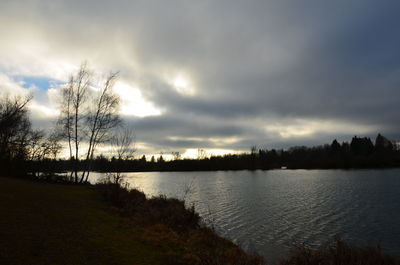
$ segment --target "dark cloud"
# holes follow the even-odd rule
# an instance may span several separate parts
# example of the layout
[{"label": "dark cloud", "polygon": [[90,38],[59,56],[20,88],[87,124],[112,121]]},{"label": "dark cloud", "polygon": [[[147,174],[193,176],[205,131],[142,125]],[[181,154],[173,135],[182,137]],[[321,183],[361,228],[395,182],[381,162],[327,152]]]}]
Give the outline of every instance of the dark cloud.
[{"label": "dark cloud", "polygon": [[[398,115],[400,92],[400,36],[399,1],[350,0],[324,1],[309,0],[295,1],[278,0],[262,1],[182,1],[59,1],[3,1],[0,13],[15,24],[28,23],[42,33],[37,37],[43,39],[54,53],[71,55],[71,63],[84,59],[94,60],[101,70],[120,69],[123,82],[138,85],[144,98],[163,110],[163,115],[155,117],[125,118],[136,127],[138,141],[145,142],[155,149],[170,148],[222,148],[243,150],[254,144],[277,147],[299,144],[319,144],[335,138],[344,139],[355,134],[373,135],[379,132],[386,133],[394,138],[400,138],[400,119]],[[181,71],[187,73],[196,93],[192,94],[180,94],[165,78]],[[236,138],[234,142],[218,142],[214,138]],[[304,131],[304,134],[296,134],[296,130]],[[0,69],[6,68],[3,63]]]}]

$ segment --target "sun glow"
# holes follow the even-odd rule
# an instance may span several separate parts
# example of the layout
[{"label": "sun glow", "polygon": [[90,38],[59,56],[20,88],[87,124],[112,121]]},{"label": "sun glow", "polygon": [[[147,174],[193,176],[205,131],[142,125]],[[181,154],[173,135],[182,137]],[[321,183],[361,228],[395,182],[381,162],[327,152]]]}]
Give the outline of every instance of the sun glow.
[{"label": "sun glow", "polygon": [[269,133],[276,133],[282,138],[286,139],[291,138],[302,138],[311,137],[317,134],[332,133],[337,133],[350,132],[356,134],[366,134],[377,129],[375,127],[359,124],[351,124],[346,122],[331,120],[309,120],[297,119],[291,122],[294,124],[272,124],[265,127],[265,130]]},{"label": "sun glow", "polygon": [[117,82],[114,87],[114,91],[120,96],[121,100],[121,114],[129,116],[132,115],[140,117],[153,116],[157,116],[162,114],[162,111],[154,106],[152,102],[147,101],[143,96],[139,88],[133,87],[123,82]]},{"label": "sun glow", "polygon": [[182,155],[183,158],[188,158],[193,159],[204,158],[212,156],[222,156],[228,154],[233,154],[238,153],[238,151],[229,149],[217,149],[213,148],[209,149],[208,148],[204,149],[199,149],[189,148],[191,149],[186,149],[184,153]]},{"label": "sun glow", "polygon": [[192,96],[195,94],[195,90],[192,83],[187,75],[181,74],[179,74],[177,75],[171,79],[170,79],[168,83],[180,94],[188,96]]},{"label": "sun glow", "polygon": [[173,86],[177,88],[187,88],[188,86],[188,81],[181,76],[176,77],[173,81]]}]

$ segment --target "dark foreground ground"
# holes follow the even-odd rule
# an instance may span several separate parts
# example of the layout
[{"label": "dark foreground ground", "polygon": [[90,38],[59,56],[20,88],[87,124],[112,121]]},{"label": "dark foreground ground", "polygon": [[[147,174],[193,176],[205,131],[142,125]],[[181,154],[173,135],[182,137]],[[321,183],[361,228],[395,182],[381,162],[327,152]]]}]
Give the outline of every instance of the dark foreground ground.
[{"label": "dark foreground ground", "polygon": [[[219,237],[209,229],[192,223],[190,229],[168,225],[175,212],[185,215],[177,221],[190,217],[191,211],[182,210],[180,202],[162,197],[151,200],[143,199],[141,193],[134,191],[133,196],[143,202],[131,204],[130,195],[121,188],[108,190],[108,185],[103,186],[100,192],[94,186],[81,186],[45,183],[19,179],[0,178],[0,264],[5,265],[88,264],[195,264],[262,264],[262,258],[248,255],[230,241]],[[130,206],[128,210],[115,207],[115,202]],[[105,192],[112,201],[105,201]],[[138,213],[133,210],[147,206]],[[161,212],[166,208],[169,212]],[[132,213],[128,217],[122,215]]]},{"label": "dark foreground ground", "polygon": [[[193,209],[186,209],[182,201],[161,197],[146,199],[144,194],[136,190],[128,191],[118,185],[108,184],[93,186],[81,186],[61,184],[52,184],[27,180],[0,177],[0,265],[77,265],[86,264],[91,265],[156,264],[177,265],[181,264],[196,265],[260,265],[266,263],[256,254],[249,255],[228,240],[218,236],[210,229],[202,226],[197,214]],[[399,262],[381,253],[379,246],[358,248],[338,240],[331,245],[314,250],[301,246],[294,250],[293,255],[279,264],[283,265],[395,265]]]},{"label": "dark foreground ground", "polygon": [[23,180],[4,178],[0,178],[0,264],[30,265],[61,264],[161,264],[159,251],[152,246],[138,239],[141,229],[132,225],[127,219],[119,216],[116,211],[102,201],[100,195],[91,188],[66,185],[39,183]]}]

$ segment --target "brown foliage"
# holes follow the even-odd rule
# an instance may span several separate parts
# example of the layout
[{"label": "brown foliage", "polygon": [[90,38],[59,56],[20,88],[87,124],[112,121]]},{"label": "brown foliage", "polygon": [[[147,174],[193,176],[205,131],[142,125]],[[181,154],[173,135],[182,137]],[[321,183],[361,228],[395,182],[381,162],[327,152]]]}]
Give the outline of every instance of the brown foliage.
[{"label": "brown foliage", "polygon": [[121,210],[124,215],[133,217],[137,219],[143,219],[154,224],[161,223],[166,225],[175,231],[182,232],[186,232],[192,229],[199,227],[200,218],[198,214],[195,212],[194,207],[187,209],[183,201],[176,199],[167,198],[163,196],[154,197],[147,200],[145,194],[135,189],[128,190],[122,187],[118,184],[106,183],[108,184],[98,184],[96,186],[105,199]]},{"label": "brown foliage", "polygon": [[105,183],[96,185],[96,186],[105,199],[121,210],[123,214],[131,217],[138,222],[145,223],[145,228],[140,239],[163,251],[165,260],[164,264],[184,265],[206,265],[210,264],[233,265],[258,265],[265,264],[261,256],[257,254],[247,254],[236,245],[227,239],[221,237],[212,230],[206,227],[200,226],[200,217],[195,211],[194,207],[186,208],[184,201],[163,196],[154,197],[150,199],[146,199],[144,193],[133,189],[129,191],[118,184]]},{"label": "brown foliage", "polygon": [[286,260],[282,261],[279,265],[398,265],[400,262],[382,253],[379,246],[373,247],[358,247],[352,246],[346,243],[341,239],[337,239],[334,245],[328,246],[323,246],[315,250],[303,245],[296,247],[293,255]]}]

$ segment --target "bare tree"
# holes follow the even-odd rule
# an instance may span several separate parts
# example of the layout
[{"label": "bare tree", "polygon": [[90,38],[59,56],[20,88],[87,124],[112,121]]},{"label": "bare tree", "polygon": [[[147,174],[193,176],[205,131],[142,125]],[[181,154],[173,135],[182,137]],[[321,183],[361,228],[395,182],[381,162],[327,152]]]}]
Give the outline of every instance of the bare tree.
[{"label": "bare tree", "polygon": [[62,147],[59,141],[60,138],[55,133],[51,133],[47,138],[44,130],[32,130],[30,134],[27,146],[27,159],[31,161],[35,161],[37,165],[32,168],[32,172],[35,176],[39,176],[40,173],[43,169],[37,162],[43,161],[45,159],[51,158],[55,159],[57,155],[60,151]]},{"label": "bare tree", "polygon": [[[72,173],[74,176],[74,181],[77,183],[87,182],[91,166],[95,151],[98,145],[110,140],[112,129],[120,124],[120,119],[118,115],[119,101],[119,97],[114,93],[112,89],[117,77],[117,73],[111,73],[106,79],[103,85],[97,94],[93,94],[95,100],[88,102],[88,98],[92,84],[92,74],[88,69],[86,63],[83,63],[77,73],[71,76],[69,82],[63,89],[62,95],[61,114],[58,124],[61,125],[62,136],[67,139],[69,151],[70,160],[74,162],[74,169]],[[81,142],[87,143],[87,148],[84,152],[84,168],[82,174],[78,177],[79,163],[82,153]]]},{"label": "bare tree", "polygon": [[33,130],[31,134],[29,142],[29,159],[39,161],[48,158],[56,159],[57,155],[61,151],[62,147],[59,141],[60,139],[58,135],[54,133],[49,134],[47,137],[43,130]]},{"label": "bare tree", "polygon": [[199,147],[197,155],[197,159],[199,160],[207,158],[207,154],[205,150],[204,149],[200,149]]},{"label": "bare tree", "polygon": [[67,139],[69,150],[69,157],[72,158],[73,156],[72,146],[73,124],[74,119],[72,105],[72,100],[74,93],[74,78],[75,77],[71,76],[69,82],[66,86],[62,88],[62,103],[60,107],[61,116],[59,117],[58,124],[61,128],[60,132],[60,136],[64,137],[64,135]]},{"label": "bare tree", "polygon": [[30,133],[30,137],[28,145],[28,160],[32,160],[32,161],[36,160],[40,160],[45,156],[47,152],[45,143],[43,140],[45,136],[45,132],[42,130],[34,130]]},{"label": "bare tree", "polygon": [[132,128],[127,126],[125,127],[121,127],[117,129],[113,136],[111,140],[112,150],[114,154],[115,154],[117,159],[121,160],[122,159],[131,159],[136,150],[134,146],[135,138],[134,132]]},{"label": "bare tree", "polygon": [[176,152],[172,152],[173,160],[180,160],[181,159],[181,155],[179,151],[174,151]]},{"label": "bare tree", "polygon": [[112,139],[111,130],[121,124],[121,120],[118,114],[120,100],[118,95],[115,94],[112,90],[117,77],[117,73],[111,73],[106,79],[97,99],[95,107],[88,115],[86,120],[89,130],[89,145],[86,154],[87,169],[82,174],[80,182],[87,182],[90,170],[91,170],[91,160],[93,159],[96,148],[99,144],[109,141]]},{"label": "bare tree", "polygon": [[81,113],[84,106],[85,101],[87,98],[87,91],[90,85],[91,81],[91,75],[85,62],[81,67],[76,76],[76,77],[72,76],[70,82],[71,87],[72,85],[72,108],[74,117],[73,120],[73,138],[75,146],[75,171],[74,169],[75,177],[75,182],[78,182],[78,163],[80,155],[79,154],[79,146],[84,134],[81,129],[83,129],[81,123],[83,121],[84,115]]},{"label": "bare tree", "polygon": [[[0,160],[5,168],[10,168],[13,170],[24,171],[28,168],[24,162],[29,161],[40,161],[46,158],[55,157],[61,148],[57,138],[52,134],[47,138],[44,130],[33,130],[28,116],[27,105],[33,96],[10,98],[6,96],[0,99]],[[29,167],[35,175],[40,172],[40,167],[37,166]]]},{"label": "bare tree", "polygon": [[[132,127],[126,126],[120,126],[115,130],[111,140],[112,152],[118,160],[129,159],[133,158],[133,155],[136,150],[134,146],[135,136]],[[123,173],[116,171],[118,172],[107,173],[106,176],[105,181],[111,183],[122,185],[128,185],[124,180],[125,176]]]},{"label": "bare tree", "polygon": [[91,74],[87,67],[87,63],[82,63],[77,73],[71,76],[67,85],[62,89],[61,110],[61,115],[59,118],[58,123],[61,127],[62,135],[66,137],[68,142],[70,159],[74,161],[74,170],[70,173],[74,175],[74,181],[78,183],[78,164],[80,156],[80,144],[85,135],[84,129],[84,118],[85,116],[84,111],[88,90],[91,84]]},{"label": "bare tree", "polygon": [[48,136],[47,141],[47,143],[49,151],[48,157],[49,155],[52,159],[56,159],[58,155],[62,149],[62,145],[60,144],[60,140],[61,140],[60,136],[57,132],[53,132]]},{"label": "bare tree", "polygon": [[[135,135],[132,127],[127,126],[123,127],[121,126],[115,131],[113,136],[111,140],[112,151],[116,156],[117,160],[128,159],[133,158],[133,155],[136,150],[134,146]],[[114,172],[106,174],[106,181],[108,182],[122,185],[125,177],[121,172]],[[124,185],[128,185],[128,183],[124,183]]]},{"label": "bare tree", "polygon": [[31,125],[27,113],[27,105],[32,98],[32,95],[25,97],[17,97],[12,99],[7,96],[3,96],[0,101],[0,160],[26,159],[27,154],[27,144],[29,139],[29,135],[31,131]]}]

